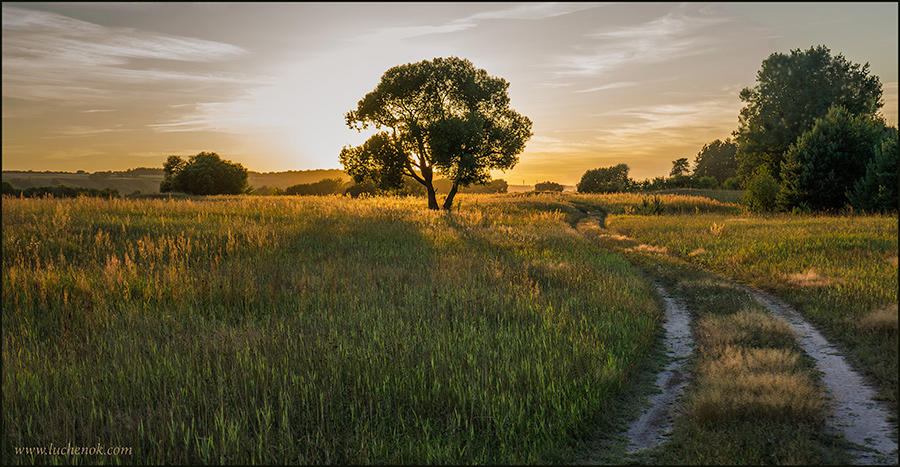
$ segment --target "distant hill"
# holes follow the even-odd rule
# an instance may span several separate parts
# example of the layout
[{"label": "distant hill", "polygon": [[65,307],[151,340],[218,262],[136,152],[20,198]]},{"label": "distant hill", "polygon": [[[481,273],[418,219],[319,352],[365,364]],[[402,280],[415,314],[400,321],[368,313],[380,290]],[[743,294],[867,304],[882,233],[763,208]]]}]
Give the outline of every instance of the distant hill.
[{"label": "distant hill", "polygon": [[[120,195],[130,194],[136,191],[146,194],[159,192],[159,185],[163,178],[163,168],[148,168],[142,167],[123,171],[111,171],[90,173],[82,171],[75,172],[33,171],[2,171],[2,180],[8,182],[18,189],[23,189],[34,186],[56,186],[60,184],[75,187],[102,189],[106,188],[118,190]],[[308,170],[263,173],[250,171],[248,175],[248,183],[255,188],[267,187],[285,189],[290,186],[302,183],[314,183],[326,178],[339,178],[347,182],[350,178],[342,169],[314,169]]]}]

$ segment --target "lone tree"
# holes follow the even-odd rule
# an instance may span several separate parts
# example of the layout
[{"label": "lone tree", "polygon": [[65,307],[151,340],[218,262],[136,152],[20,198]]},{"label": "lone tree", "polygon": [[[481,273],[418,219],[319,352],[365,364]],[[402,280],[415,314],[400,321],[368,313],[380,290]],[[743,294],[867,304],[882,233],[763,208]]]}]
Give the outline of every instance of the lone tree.
[{"label": "lone tree", "polygon": [[840,54],[833,57],[826,46],[817,46],[804,51],[795,48],[789,55],[774,52],[765,60],[757,74],[757,86],[740,91],[740,99],[747,104],[740,112],[738,129],[734,131],[740,175],[747,180],[760,167],[781,181],[781,165],[789,148],[803,134],[811,129],[817,120],[825,117],[832,106],[843,106],[850,114],[874,116],[883,105],[881,82],[877,76],[869,74],[869,63],[862,66],[850,62]]},{"label": "lone tree", "polygon": [[160,192],[181,192],[194,195],[242,194],[249,192],[248,177],[248,170],[240,164],[221,159],[219,155],[214,152],[201,152],[187,161],[176,155],[169,156],[163,167],[164,178],[160,185]]},{"label": "lone tree", "polygon": [[372,180],[381,189],[402,188],[404,174],[426,187],[429,209],[440,209],[433,181],[437,172],[453,182],[442,207],[448,211],[460,187],[490,182],[490,170],[507,170],[513,168],[532,133],[530,120],[509,108],[508,83],[501,78],[492,77],[465,59],[450,57],[397,66],[386,71],[377,87],[358,102],[358,108],[344,115],[348,126],[359,131],[371,127],[388,130],[373,134],[362,146],[342,148],[340,162],[356,183]]},{"label": "lone tree", "polygon": [[581,193],[603,193],[622,192],[627,190],[631,184],[631,180],[628,176],[629,167],[625,164],[620,164],[610,167],[602,167],[586,171],[577,185],[577,191]]}]

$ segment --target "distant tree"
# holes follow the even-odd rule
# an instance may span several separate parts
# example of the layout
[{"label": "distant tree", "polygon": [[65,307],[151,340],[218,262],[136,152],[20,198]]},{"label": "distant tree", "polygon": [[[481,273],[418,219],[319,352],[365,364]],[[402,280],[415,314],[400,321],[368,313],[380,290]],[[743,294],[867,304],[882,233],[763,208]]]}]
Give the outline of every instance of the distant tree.
[{"label": "distant tree", "polygon": [[11,183],[7,181],[2,181],[2,194],[5,195],[19,196],[22,191],[14,187]]},{"label": "distant tree", "polygon": [[714,177],[719,184],[723,183],[729,178],[734,176],[737,171],[737,163],[736,154],[737,146],[729,137],[724,141],[717,139],[710,143],[704,145],[697,155],[694,162],[695,166],[693,173],[694,176],[705,177]]},{"label": "distant tree", "polygon": [[193,195],[245,194],[251,190],[248,184],[248,171],[241,164],[221,159],[219,155],[213,152],[202,152],[185,161],[179,156],[169,156],[163,167],[164,173],[164,178],[160,185],[160,192],[181,192]]},{"label": "distant tree", "polygon": [[900,170],[898,170],[898,133],[896,128],[890,128],[881,144],[876,146],[872,160],[867,164],[865,175],[855,183],[854,187],[848,194],[849,202],[854,209],[871,212],[897,212],[900,208],[898,194],[898,179],[900,179]]},{"label": "distant tree", "polygon": [[285,189],[285,195],[316,196],[323,196],[343,193],[344,181],[338,178],[327,178],[314,183],[296,184]]},{"label": "distant tree", "polygon": [[554,182],[548,181],[544,181],[546,182],[537,183],[534,188],[534,192],[560,192],[564,191],[564,186],[560,184]]},{"label": "distant tree", "polygon": [[686,176],[689,172],[689,164],[687,158],[680,158],[672,162],[673,167],[670,173],[670,177]]},{"label": "distant tree", "polygon": [[[425,187],[430,209],[450,209],[455,195],[460,187],[489,182],[491,169],[507,170],[513,168],[532,133],[530,120],[509,108],[508,84],[504,79],[489,76],[486,71],[474,67],[468,60],[450,57],[397,66],[386,71],[376,89],[359,101],[357,109],[346,114],[347,125],[360,131],[370,127],[390,129],[373,135],[361,146],[343,148],[339,160],[356,183],[370,180],[381,188],[400,188],[405,174]],[[435,172],[443,175],[453,182],[442,206],[438,205],[433,183]]]},{"label": "distant tree", "polygon": [[866,165],[873,159],[876,147],[880,146],[884,133],[884,123],[878,119],[865,115],[855,115],[843,107],[835,106],[807,132],[802,135],[786,154],[781,170],[784,188],[779,197],[779,206],[787,211],[795,207],[814,210],[839,210],[849,202],[847,194],[866,173]]},{"label": "distant tree", "polygon": [[586,171],[577,186],[577,191],[583,193],[602,193],[621,192],[625,191],[629,188],[630,182],[628,175],[629,167],[625,164],[620,164],[610,167],[603,167]]},{"label": "distant tree", "polygon": [[817,46],[804,51],[796,49],[789,54],[773,53],[765,60],[757,74],[757,86],[740,91],[740,99],[747,104],[740,112],[738,129],[734,131],[740,175],[746,180],[761,166],[777,179],[781,180],[781,164],[789,148],[803,134],[811,129],[817,119],[825,117],[831,107],[837,105],[842,106],[852,115],[875,115],[882,106],[882,86],[878,76],[870,75],[868,62],[862,66],[849,62],[840,54],[834,57],[826,46]]},{"label": "distant tree", "polygon": [[469,193],[508,193],[508,184],[506,180],[502,179],[496,179],[485,185],[474,185],[461,190],[462,192]]}]

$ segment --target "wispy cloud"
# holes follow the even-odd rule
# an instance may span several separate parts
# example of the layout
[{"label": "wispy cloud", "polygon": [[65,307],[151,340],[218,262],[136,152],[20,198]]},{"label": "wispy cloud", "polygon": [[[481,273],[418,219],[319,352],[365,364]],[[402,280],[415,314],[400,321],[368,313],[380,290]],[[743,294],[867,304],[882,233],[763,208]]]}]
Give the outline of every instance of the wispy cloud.
[{"label": "wispy cloud", "polygon": [[719,47],[718,43],[705,35],[702,31],[704,27],[728,21],[723,17],[713,16],[700,12],[694,13],[684,12],[679,9],[655,20],[636,25],[596,31],[586,36],[592,43],[580,47],[584,52],[565,55],[561,56],[553,65],[558,76],[589,76],[601,74],[634,64],[667,62],[689,56],[712,52]]},{"label": "wispy cloud", "polygon": [[[102,98],[117,90],[115,84],[161,82],[198,83],[247,82],[258,78],[240,74],[188,72],[168,63],[207,62],[231,59],[246,55],[248,51],[233,45],[195,38],[169,35],[126,28],[103,26],[57,14],[3,5],[2,9],[3,45],[2,51],[3,93],[5,97],[39,100],[71,100],[81,98]],[[148,60],[155,60],[153,68],[137,65]]]},{"label": "wispy cloud", "polygon": [[481,12],[437,25],[407,26],[382,28],[376,29],[357,38],[358,41],[386,41],[399,40],[433,34],[442,34],[462,31],[476,27],[482,22],[488,20],[538,20],[552,18],[602,6],[604,3],[588,3],[550,2],[546,3],[535,3],[517,4],[503,9]]}]

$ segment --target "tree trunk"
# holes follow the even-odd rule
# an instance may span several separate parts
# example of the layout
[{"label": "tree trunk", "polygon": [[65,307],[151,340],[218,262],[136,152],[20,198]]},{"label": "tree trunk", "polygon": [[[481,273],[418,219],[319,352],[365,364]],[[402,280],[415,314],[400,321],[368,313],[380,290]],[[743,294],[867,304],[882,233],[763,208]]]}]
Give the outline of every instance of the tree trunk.
[{"label": "tree trunk", "polygon": [[428,184],[430,185],[426,185],[428,200],[429,209],[434,210],[438,210],[439,206],[436,197],[436,192],[432,185]]},{"label": "tree trunk", "polygon": [[452,208],[453,199],[458,190],[458,183],[454,182],[452,186],[450,191],[446,197],[444,202],[443,209],[446,211],[450,211]]},{"label": "tree trunk", "polygon": [[434,210],[438,210],[439,206],[436,197],[436,192],[433,186],[433,173],[431,167],[424,167],[421,171],[422,178],[424,181],[423,185],[424,185],[427,191],[429,209]]}]

